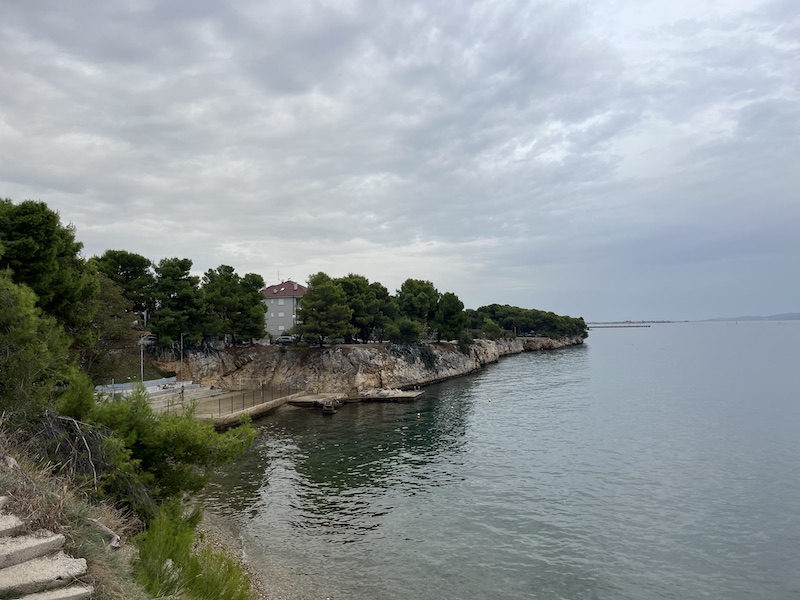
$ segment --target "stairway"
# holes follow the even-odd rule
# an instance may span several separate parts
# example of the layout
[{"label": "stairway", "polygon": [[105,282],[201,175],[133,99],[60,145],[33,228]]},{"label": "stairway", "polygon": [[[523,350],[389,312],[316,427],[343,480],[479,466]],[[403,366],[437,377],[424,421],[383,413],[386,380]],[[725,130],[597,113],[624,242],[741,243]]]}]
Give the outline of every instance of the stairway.
[{"label": "stairway", "polygon": [[94,588],[75,582],[76,578],[86,574],[87,566],[85,559],[75,559],[65,554],[63,548],[65,540],[63,535],[44,530],[31,533],[21,533],[25,528],[25,523],[15,515],[5,513],[3,508],[7,501],[6,497],[0,497],[0,598],[27,600],[81,600],[90,598]]}]

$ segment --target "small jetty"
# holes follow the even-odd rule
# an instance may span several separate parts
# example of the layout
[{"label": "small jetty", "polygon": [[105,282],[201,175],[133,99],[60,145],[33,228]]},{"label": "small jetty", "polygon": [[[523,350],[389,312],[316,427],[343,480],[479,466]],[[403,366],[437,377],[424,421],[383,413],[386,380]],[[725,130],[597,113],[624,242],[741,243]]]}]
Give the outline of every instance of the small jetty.
[{"label": "small jetty", "polygon": [[412,402],[416,400],[424,394],[424,390],[416,389],[411,390],[389,389],[378,389],[374,390],[361,391],[357,401],[370,402]]},{"label": "small jetty", "polygon": [[318,409],[325,415],[334,415],[345,403],[360,402],[413,402],[425,393],[419,389],[376,388],[357,391],[333,393],[315,393],[298,390],[289,386],[273,388],[264,387],[238,390],[215,390],[198,384],[186,383],[178,387],[170,383],[148,390],[151,406],[155,412],[184,414],[189,408],[196,419],[203,420],[212,420],[216,429],[221,431],[239,425],[243,419],[257,419],[286,404],[299,407]]},{"label": "small jetty", "polygon": [[389,389],[372,389],[361,391],[357,394],[309,393],[299,394],[290,398],[286,403],[293,406],[308,408],[321,409],[322,414],[329,415],[335,414],[343,404],[358,402],[413,402],[423,395],[425,391],[417,389],[411,390]]},{"label": "small jetty", "polygon": [[343,404],[349,400],[345,394],[323,393],[304,393],[293,397],[287,401],[287,404],[294,406],[308,408],[318,408],[327,409],[324,411],[333,414]]}]

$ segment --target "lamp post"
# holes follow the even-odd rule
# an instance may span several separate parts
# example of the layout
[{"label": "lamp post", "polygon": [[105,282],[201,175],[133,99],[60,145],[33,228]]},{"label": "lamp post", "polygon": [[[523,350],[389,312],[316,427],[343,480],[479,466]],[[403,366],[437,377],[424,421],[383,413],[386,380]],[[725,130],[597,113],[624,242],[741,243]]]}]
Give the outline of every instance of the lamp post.
[{"label": "lamp post", "polygon": [[183,356],[184,334],[182,331],[180,338],[180,371],[181,389],[180,391],[181,403],[183,403],[184,397],[183,368]]},{"label": "lamp post", "polygon": [[146,309],[142,312],[143,322],[142,335],[140,335],[139,343],[140,347],[140,382],[143,386],[143,353],[144,339],[144,335],[147,330],[147,322],[148,310]]}]

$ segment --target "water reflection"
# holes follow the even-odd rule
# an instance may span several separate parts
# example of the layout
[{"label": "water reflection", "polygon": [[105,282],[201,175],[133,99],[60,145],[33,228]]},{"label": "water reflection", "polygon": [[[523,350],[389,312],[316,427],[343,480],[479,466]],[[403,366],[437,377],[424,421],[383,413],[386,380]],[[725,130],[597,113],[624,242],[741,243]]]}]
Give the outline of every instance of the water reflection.
[{"label": "water reflection", "polygon": [[[288,408],[258,423],[263,433],[246,457],[215,478],[212,503],[229,503],[231,517],[246,516],[245,531],[263,547],[280,548],[281,556],[304,565],[304,570],[349,591],[344,597],[360,598],[529,597],[595,597],[598,587],[608,587],[597,567],[598,558],[586,552],[586,524],[577,522],[569,501],[573,486],[565,472],[555,472],[554,463],[574,463],[573,445],[559,446],[558,438],[578,426],[587,401],[575,388],[585,372],[586,351],[556,355],[530,355],[502,361],[478,374],[427,388],[425,397],[412,404],[352,404],[328,418],[309,410]],[[360,576],[356,580],[345,575],[350,565],[358,563]]]},{"label": "water reflection", "polygon": [[358,535],[379,526],[380,520],[393,506],[381,504],[380,498],[391,495],[408,496],[423,493],[431,487],[447,483],[452,465],[459,462],[453,457],[462,451],[474,400],[469,377],[443,386],[430,386],[422,398],[412,403],[365,403],[344,405],[335,416],[324,416],[313,410],[287,407],[254,424],[261,429],[254,445],[241,459],[218,472],[204,493],[204,502],[231,516],[247,514],[256,519],[281,520],[291,528],[302,530],[319,529],[346,543],[354,532]]}]

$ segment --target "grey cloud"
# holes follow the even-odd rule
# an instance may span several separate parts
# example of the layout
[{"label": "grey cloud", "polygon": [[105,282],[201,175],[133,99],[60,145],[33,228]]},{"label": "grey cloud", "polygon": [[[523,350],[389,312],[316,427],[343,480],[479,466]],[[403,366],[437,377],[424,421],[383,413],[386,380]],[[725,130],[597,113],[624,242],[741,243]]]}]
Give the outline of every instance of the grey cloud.
[{"label": "grey cloud", "polygon": [[[441,278],[467,302],[549,303],[548,309],[612,318],[646,304],[652,316],[668,316],[672,305],[662,300],[670,283],[702,291],[693,310],[706,316],[722,298],[708,287],[703,265],[718,264],[720,281],[733,281],[725,274],[756,264],[762,284],[785,290],[767,263],[800,251],[786,234],[785,223],[797,221],[798,80],[797,17],[791,2],[771,2],[742,13],[727,9],[718,20],[663,17],[659,26],[643,29],[585,2],[373,3],[170,2],[49,4],[46,11],[16,4],[0,27],[8,51],[0,82],[9,93],[0,100],[0,174],[5,196],[42,198],[76,223],[90,253],[121,246],[157,259],[176,255],[192,257],[199,272],[227,261],[243,272],[292,272],[298,280],[324,267],[349,272],[359,265],[371,280],[404,277]],[[727,305],[720,313],[757,312],[757,307]],[[486,290],[507,290],[508,298],[486,298]],[[623,0],[604,10],[630,10]],[[581,282],[593,292],[580,299]]]}]

